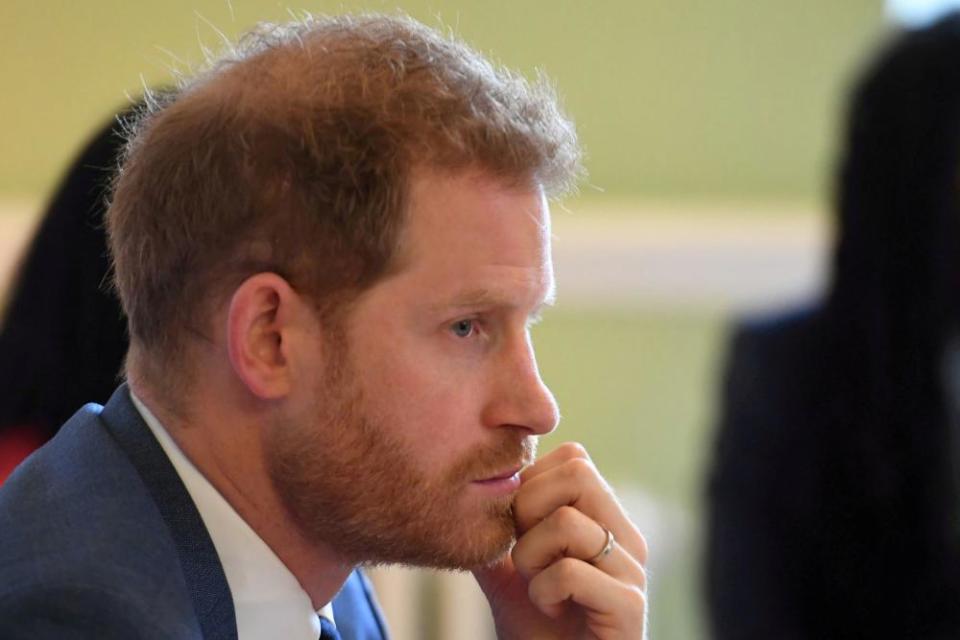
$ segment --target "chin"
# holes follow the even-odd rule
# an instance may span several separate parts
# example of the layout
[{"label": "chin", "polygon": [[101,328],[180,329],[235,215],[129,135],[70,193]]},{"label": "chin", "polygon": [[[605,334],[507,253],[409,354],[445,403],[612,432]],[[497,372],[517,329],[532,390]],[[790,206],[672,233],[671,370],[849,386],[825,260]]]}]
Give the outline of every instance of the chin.
[{"label": "chin", "polygon": [[422,554],[417,564],[443,570],[468,571],[490,565],[504,558],[511,549],[516,539],[515,528],[512,511],[500,509],[479,509],[475,507],[470,514],[464,515],[449,523],[447,527],[438,527],[435,535],[432,540],[423,540]]},{"label": "chin", "polygon": [[362,559],[358,557],[355,563],[370,566],[395,565],[442,570],[467,571],[492,565],[503,559],[512,547],[515,539],[512,533],[506,534],[499,532],[480,538],[473,532],[469,538],[448,538],[444,540],[421,540],[415,543],[396,542],[392,545],[384,546],[364,554]]},{"label": "chin", "polygon": [[509,537],[501,541],[498,545],[494,546],[488,547],[485,554],[475,559],[475,561],[466,566],[460,567],[467,571],[491,566],[500,562],[509,554],[516,540],[515,536],[511,534]]},{"label": "chin", "polygon": [[489,511],[481,519],[473,518],[462,518],[457,526],[462,533],[459,537],[461,543],[450,549],[451,563],[443,568],[465,570],[470,570],[490,565],[502,560],[512,548],[516,540],[516,533],[512,510],[508,508]]}]

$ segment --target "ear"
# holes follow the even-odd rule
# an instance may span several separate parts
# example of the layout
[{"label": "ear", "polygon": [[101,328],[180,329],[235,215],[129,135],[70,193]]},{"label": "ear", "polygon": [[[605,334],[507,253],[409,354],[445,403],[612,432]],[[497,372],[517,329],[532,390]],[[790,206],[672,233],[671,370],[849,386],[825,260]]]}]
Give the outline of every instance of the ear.
[{"label": "ear", "polygon": [[292,375],[290,357],[290,335],[294,330],[293,324],[302,318],[302,300],[285,279],[274,273],[258,273],[245,280],[233,293],[227,314],[227,340],[228,356],[234,372],[253,395],[265,400],[277,399],[287,395],[291,389]]}]

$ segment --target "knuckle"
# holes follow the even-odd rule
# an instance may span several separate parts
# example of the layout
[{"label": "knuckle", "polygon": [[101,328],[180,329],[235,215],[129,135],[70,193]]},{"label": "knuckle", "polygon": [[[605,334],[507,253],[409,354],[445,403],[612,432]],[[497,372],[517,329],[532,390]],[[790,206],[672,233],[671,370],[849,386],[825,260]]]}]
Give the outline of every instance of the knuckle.
[{"label": "knuckle", "polygon": [[560,454],[564,459],[568,460],[580,458],[589,460],[589,455],[585,447],[581,444],[577,442],[567,442],[562,444],[558,448]]},{"label": "knuckle", "polygon": [[535,606],[542,606],[547,601],[547,591],[550,587],[550,584],[545,581],[538,578],[534,578],[529,582],[527,590],[528,597]]},{"label": "knuckle", "polygon": [[623,613],[625,623],[631,627],[637,629],[644,629],[647,616],[647,597],[644,591],[637,587],[629,587],[624,594],[623,603]]},{"label": "knuckle", "polygon": [[635,611],[641,613],[645,610],[647,597],[645,592],[641,587],[633,585],[625,587],[624,599],[628,607],[631,611]]},{"label": "knuckle", "polygon": [[568,531],[578,526],[581,520],[581,513],[575,508],[567,504],[556,509],[550,517],[551,523],[555,529],[562,531]]},{"label": "knuckle", "polygon": [[588,459],[582,458],[573,458],[564,463],[564,471],[570,478],[578,484],[592,480],[596,476],[596,472],[594,466]]},{"label": "knuckle", "polygon": [[647,574],[646,569],[641,566],[639,569],[639,578],[638,583],[636,586],[645,596],[647,585]]},{"label": "knuckle", "polygon": [[581,561],[570,557],[565,557],[556,561],[554,565],[555,576],[557,581],[563,584],[571,584],[577,581],[580,568]]},{"label": "knuckle", "polygon": [[645,565],[648,559],[649,549],[648,542],[641,532],[637,532],[637,558],[636,558],[641,565]]}]

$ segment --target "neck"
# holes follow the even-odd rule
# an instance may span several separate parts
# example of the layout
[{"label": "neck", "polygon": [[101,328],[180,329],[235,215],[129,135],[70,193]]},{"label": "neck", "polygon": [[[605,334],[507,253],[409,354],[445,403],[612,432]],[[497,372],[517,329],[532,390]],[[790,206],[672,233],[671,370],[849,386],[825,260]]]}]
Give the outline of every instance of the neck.
[{"label": "neck", "polygon": [[[250,414],[244,411],[211,411],[212,403],[205,404],[206,409],[194,407],[187,415],[170,411],[147,389],[138,384],[133,392],[155,416],[183,453],[200,472],[294,575],[317,609],[329,603],[340,589],[352,570],[353,566],[325,544],[308,541],[288,512],[269,477],[264,460],[261,440],[255,425],[260,421],[250,419]],[[213,395],[197,394],[209,398]]]}]

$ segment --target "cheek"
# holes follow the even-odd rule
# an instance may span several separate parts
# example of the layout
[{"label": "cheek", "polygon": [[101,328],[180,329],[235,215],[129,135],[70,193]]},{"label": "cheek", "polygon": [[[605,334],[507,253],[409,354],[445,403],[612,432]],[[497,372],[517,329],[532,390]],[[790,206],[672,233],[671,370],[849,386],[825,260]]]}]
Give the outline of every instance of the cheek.
[{"label": "cheek", "polygon": [[412,353],[400,348],[388,351],[377,366],[367,369],[370,375],[362,375],[367,403],[381,427],[391,429],[399,439],[412,447],[417,453],[420,462],[431,467],[443,468],[465,451],[474,447],[481,436],[481,415],[484,404],[479,368],[461,368],[441,357],[431,356],[429,349],[416,350]]}]

